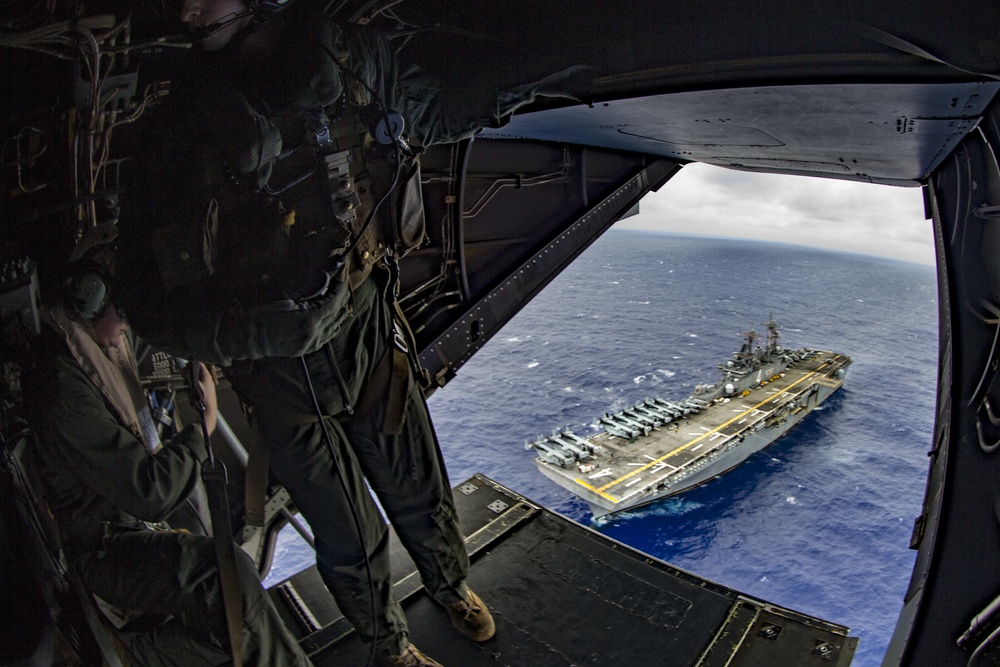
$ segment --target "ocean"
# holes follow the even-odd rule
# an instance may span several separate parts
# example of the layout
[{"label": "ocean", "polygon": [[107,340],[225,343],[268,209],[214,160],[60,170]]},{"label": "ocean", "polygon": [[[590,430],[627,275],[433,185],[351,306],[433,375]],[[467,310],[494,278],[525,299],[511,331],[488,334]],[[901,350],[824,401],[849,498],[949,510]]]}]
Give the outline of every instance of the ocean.
[{"label": "ocean", "polygon": [[[913,521],[921,512],[934,419],[937,355],[937,294],[934,268],[896,261],[781,244],[610,230],[498,333],[429,403],[453,484],[480,472],[543,505],[669,563],[758,598],[850,627],[860,640],[855,667],[879,666],[901,607],[916,553],[908,549]],[[740,332],[764,323],[774,314],[786,348],[814,347],[842,352],[854,358],[844,386],[788,434],[723,477],[675,497],[594,522],[587,504],[538,473],[524,442],[565,427],[581,435],[596,431],[595,418],[653,395],[676,400],[720,376],[716,367],[740,346]],[[266,586],[281,580],[313,562],[307,545],[286,528]]]}]

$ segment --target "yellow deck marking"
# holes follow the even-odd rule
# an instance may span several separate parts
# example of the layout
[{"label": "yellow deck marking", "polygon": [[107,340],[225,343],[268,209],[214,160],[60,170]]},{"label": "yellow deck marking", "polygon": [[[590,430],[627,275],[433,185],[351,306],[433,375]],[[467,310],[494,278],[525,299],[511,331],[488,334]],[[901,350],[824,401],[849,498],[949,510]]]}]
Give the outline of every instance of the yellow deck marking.
[{"label": "yellow deck marking", "polygon": [[575,481],[592,491],[615,503],[620,502],[617,498],[605,493],[600,489],[596,488],[588,483],[578,478]]},{"label": "yellow deck marking", "polygon": [[[587,488],[616,503],[620,500],[603,492],[605,490],[636,475],[641,473],[690,447],[701,440],[729,425],[744,416],[756,410],[765,404],[781,397],[772,395],[755,405],[743,411],[729,420],[681,446],[641,467],[637,468],[599,488],[597,488],[578,478],[574,480]],[[813,371],[787,386],[783,391],[790,389],[796,385],[820,373],[822,369],[835,362],[842,355],[837,355]]]}]

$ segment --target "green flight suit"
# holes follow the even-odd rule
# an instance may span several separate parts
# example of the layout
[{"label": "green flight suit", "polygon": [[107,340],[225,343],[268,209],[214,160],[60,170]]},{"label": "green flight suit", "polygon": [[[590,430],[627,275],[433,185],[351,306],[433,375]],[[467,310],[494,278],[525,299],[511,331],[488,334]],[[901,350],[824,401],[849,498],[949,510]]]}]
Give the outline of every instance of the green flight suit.
[{"label": "green flight suit", "polygon": [[[270,452],[272,470],[291,495],[316,536],[317,568],[343,613],[367,643],[375,641],[378,650],[396,654],[406,646],[408,634],[404,615],[391,590],[387,526],[365,485],[365,479],[378,497],[400,540],[416,564],[426,591],[442,604],[464,599],[469,561],[454,506],[454,500],[426,403],[418,384],[409,378],[402,432],[395,436],[382,431],[389,391],[371,378],[392,343],[393,328],[390,308],[371,277],[354,290],[352,309],[339,334],[317,351],[299,358],[271,358],[254,361],[248,375],[230,374],[233,383],[247,404]],[[376,623],[373,627],[364,544],[376,590]],[[363,533],[363,541],[352,519],[351,504],[357,509]],[[313,392],[324,420],[317,420]]]},{"label": "green flight suit", "polygon": [[[249,68],[209,57],[190,73],[187,85],[178,84],[156,119],[157,136],[137,159],[136,181],[123,207],[121,283],[117,293],[138,332],[157,347],[183,357],[228,366],[227,375],[263,437],[272,470],[315,533],[318,570],[342,612],[365,641],[390,654],[397,654],[409,643],[406,619],[391,587],[387,526],[366,485],[371,487],[418,568],[426,590],[442,604],[463,600],[469,563],[448,480],[422,391],[410,375],[401,394],[372,381],[394,338],[389,304],[380,292],[388,280],[365,236],[340,267],[330,255],[342,225],[312,204],[310,180],[273,198],[235,188],[218,177],[220,163],[250,182],[272,174],[265,157],[274,153],[268,121],[248,104],[272,109],[286,145],[297,141],[301,116],[316,104],[330,112],[347,87],[335,63],[318,44],[333,46],[345,38],[350,42],[351,66],[388,100],[396,97],[394,53],[385,39],[361,28],[339,27],[310,15],[306,4],[295,6],[266,28],[296,41],[276,60],[265,59]],[[373,202],[390,188],[419,187],[419,171],[407,171],[397,178],[395,162],[369,162],[362,154],[362,133],[349,133],[352,178],[380,168],[389,175],[372,185],[356,184]],[[400,401],[405,417],[400,434],[383,433],[383,418],[390,400]],[[284,228],[269,216],[276,210],[295,210],[295,223]],[[359,211],[349,233],[358,235],[370,208]],[[293,182],[295,171],[275,174],[274,183]],[[326,289],[316,290],[315,278],[330,272]],[[260,70],[280,65],[281,77],[263,76]],[[276,161],[275,171],[287,170],[294,157]],[[369,579],[376,590],[374,625]],[[393,216],[391,198],[379,216]],[[361,535],[352,518],[352,505],[358,513]],[[206,232],[219,240],[203,247]],[[315,264],[297,259],[317,255]]]},{"label": "green flight suit", "polygon": [[[230,662],[225,618],[213,541],[208,536],[152,529],[143,522],[160,523],[182,504],[200,483],[200,462],[207,454],[200,429],[189,426],[154,455],[122,424],[107,406],[101,391],[55,335],[47,331],[37,340],[35,365],[24,377],[26,405],[39,442],[32,453],[43,482],[46,499],[59,525],[68,559],[87,589],[126,614],[173,616],[173,620],[143,632],[122,632],[118,635],[138,665],[216,665]],[[247,665],[310,665],[310,661],[281,621],[259,581],[252,559],[237,549],[237,565],[244,608],[243,657]]]},{"label": "green flight suit", "polygon": [[[366,129],[393,111],[405,119],[406,134],[425,146],[467,138],[484,126],[499,126],[517,109],[543,94],[561,94],[576,69],[524,81],[520,72],[510,72],[501,86],[490,72],[474,86],[447,88],[433,72],[400,61],[388,38],[366,27],[330,22],[313,3],[297,3],[225,49],[195,59],[174,85],[136,156],[135,182],[126,190],[120,236],[125,309],[138,332],[158,347],[182,357],[233,367],[226,372],[264,438],[273,471],[315,533],[319,571],[343,613],[367,642],[388,653],[398,653],[408,642],[405,618],[391,591],[386,524],[366,488],[367,480],[418,568],[426,590],[442,604],[464,598],[468,560],[444,466],[422,392],[410,376],[402,396],[373,380],[394,339],[391,312],[377,285],[387,249],[390,263],[423,240],[423,213],[418,170],[396,150],[375,145]],[[340,177],[328,185],[327,161],[320,170],[311,147],[330,140],[324,160],[349,151],[350,190],[360,197],[353,220],[342,219]],[[402,433],[390,434],[382,430],[383,416],[404,395]],[[366,555],[376,591],[376,619],[373,626]],[[361,536],[352,519],[352,504],[358,510]]]}]

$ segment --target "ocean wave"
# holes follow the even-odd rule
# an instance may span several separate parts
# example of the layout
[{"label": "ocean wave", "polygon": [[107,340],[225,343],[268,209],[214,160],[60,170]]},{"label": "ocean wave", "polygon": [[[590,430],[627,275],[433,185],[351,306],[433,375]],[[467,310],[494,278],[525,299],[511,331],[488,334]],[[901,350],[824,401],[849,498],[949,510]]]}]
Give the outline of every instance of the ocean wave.
[{"label": "ocean wave", "polygon": [[640,521],[662,517],[680,517],[705,507],[704,503],[694,501],[678,496],[659,501],[639,508],[602,516],[591,520],[592,524],[598,527],[605,527],[629,522]]}]

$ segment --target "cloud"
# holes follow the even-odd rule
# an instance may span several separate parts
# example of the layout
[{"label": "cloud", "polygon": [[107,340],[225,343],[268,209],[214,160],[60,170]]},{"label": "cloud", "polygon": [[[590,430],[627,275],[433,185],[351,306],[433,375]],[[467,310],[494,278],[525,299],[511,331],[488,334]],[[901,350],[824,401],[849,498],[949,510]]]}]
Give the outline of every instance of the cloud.
[{"label": "cloud", "polygon": [[921,188],[904,188],[809,177],[750,173],[696,163],[685,167],[657,192],[648,194],[640,203],[640,214],[617,223],[617,228],[661,231],[710,236],[767,240],[875,255],[929,265],[935,263],[931,221],[924,219]]}]

